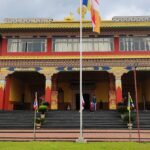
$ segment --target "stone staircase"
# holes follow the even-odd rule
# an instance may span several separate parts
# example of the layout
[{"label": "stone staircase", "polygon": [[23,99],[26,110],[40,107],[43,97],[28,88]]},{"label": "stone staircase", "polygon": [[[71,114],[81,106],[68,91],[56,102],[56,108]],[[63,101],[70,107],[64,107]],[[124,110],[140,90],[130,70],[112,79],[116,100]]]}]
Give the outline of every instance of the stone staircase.
[{"label": "stone staircase", "polygon": [[[148,111],[141,111],[139,112],[140,122],[140,129],[147,130],[149,130],[150,128],[150,110],[146,110]],[[135,121],[133,127],[135,129],[137,128],[137,124]]]},{"label": "stone staircase", "polygon": [[[126,124],[124,123],[123,122],[119,116],[118,112],[116,111],[97,111],[95,112],[83,111],[83,128],[88,129],[124,129],[126,128]],[[43,125],[42,124],[42,129],[79,129],[80,123],[80,115],[78,111],[50,111],[46,113],[46,119]]]},{"label": "stone staircase", "polygon": [[34,112],[32,111],[22,111],[16,110],[18,111],[0,111],[0,129],[32,129],[34,125],[33,122],[34,124]]},{"label": "stone staircase", "polygon": [[[86,129],[127,129],[127,124],[122,121],[118,112],[117,111],[113,111],[107,110],[109,111],[97,111],[95,112],[83,111],[83,128]],[[46,112],[46,117],[45,121],[42,125],[41,129],[79,129],[80,123],[80,115],[78,111],[50,111]],[[11,129],[33,129],[34,123],[34,112],[32,111],[20,111],[16,110],[18,111],[0,111],[0,129],[6,129],[4,130]],[[150,111],[140,111],[140,128],[143,130],[150,130]],[[133,129],[136,129],[136,121],[133,126]],[[39,114],[36,115],[39,116]]]}]

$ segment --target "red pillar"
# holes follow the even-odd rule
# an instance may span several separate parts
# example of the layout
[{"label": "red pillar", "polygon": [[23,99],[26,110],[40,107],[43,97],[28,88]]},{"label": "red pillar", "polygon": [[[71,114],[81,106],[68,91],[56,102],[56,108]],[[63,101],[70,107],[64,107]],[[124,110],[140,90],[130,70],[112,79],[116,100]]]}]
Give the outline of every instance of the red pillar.
[{"label": "red pillar", "polygon": [[4,88],[2,87],[0,87],[0,110],[3,110],[4,105],[3,107],[4,103]]},{"label": "red pillar", "polygon": [[5,84],[5,80],[4,79],[0,79],[0,110],[3,110],[4,108],[4,93],[5,89],[4,91]]},{"label": "red pillar", "polygon": [[0,55],[2,55],[2,39],[0,37]]},{"label": "red pillar", "polygon": [[51,98],[51,87],[47,86],[45,90],[45,98],[46,102],[49,102],[50,104]]},{"label": "red pillar", "polygon": [[122,102],[122,88],[121,77],[116,77],[116,82],[115,80],[116,84],[116,98],[117,104],[120,102]]},{"label": "red pillar", "polygon": [[8,78],[6,78],[6,82],[5,91],[4,95],[5,93],[4,98],[4,110],[13,110],[12,104],[11,104],[9,100],[10,96],[10,84],[11,80]]},{"label": "red pillar", "polygon": [[2,44],[1,48],[2,52],[2,55],[7,53],[7,40],[4,36],[2,39]]},{"label": "red pillar", "polygon": [[47,40],[47,52],[50,53],[52,52],[52,40],[53,39],[49,38]]},{"label": "red pillar", "polygon": [[46,81],[45,94],[45,101],[51,103],[51,85],[52,87],[51,81],[51,77],[46,76]]},{"label": "red pillar", "polygon": [[119,37],[114,37],[114,49],[115,53],[118,53],[119,51]]}]

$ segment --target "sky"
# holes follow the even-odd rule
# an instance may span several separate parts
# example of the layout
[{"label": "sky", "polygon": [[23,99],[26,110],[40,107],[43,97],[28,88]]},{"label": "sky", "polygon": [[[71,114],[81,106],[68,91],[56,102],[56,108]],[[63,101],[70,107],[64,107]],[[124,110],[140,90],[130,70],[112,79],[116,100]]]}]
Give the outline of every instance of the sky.
[{"label": "sky", "polygon": [[[80,0],[0,0],[0,18],[1,22],[4,18],[50,18],[56,20],[62,20],[72,12],[73,13],[76,20],[78,20],[79,16],[77,12],[77,7],[78,9]],[[150,0],[100,0],[100,6],[101,18],[104,20],[110,20],[114,16],[146,16],[150,15]],[[86,17],[86,19],[90,19],[90,14],[88,13]]]}]

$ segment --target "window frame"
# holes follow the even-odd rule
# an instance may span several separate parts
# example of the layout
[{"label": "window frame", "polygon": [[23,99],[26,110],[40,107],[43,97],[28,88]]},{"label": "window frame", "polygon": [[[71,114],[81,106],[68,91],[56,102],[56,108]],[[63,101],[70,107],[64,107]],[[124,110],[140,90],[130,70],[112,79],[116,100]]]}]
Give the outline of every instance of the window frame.
[{"label": "window frame", "polygon": [[[85,37],[87,38],[83,38],[83,52],[114,52],[114,37],[103,37],[93,38]],[[53,37],[52,40],[52,50],[54,53],[61,52],[79,52],[79,45],[80,39],[77,37],[73,38],[67,37],[63,38],[65,37]],[[107,49],[105,50],[99,48],[98,49],[100,50],[96,50],[95,42],[98,43],[97,47],[99,47],[100,43],[102,43],[104,45],[106,43],[111,43],[106,45],[111,47],[110,48],[108,51]],[[60,40],[60,44],[63,43],[65,44],[64,47],[68,45],[69,44],[69,40],[71,41],[72,39],[71,45],[71,49],[64,50],[63,46],[62,45],[60,49],[56,47],[58,47],[61,46],[56,44],[59,43],[59,39]],[[90,43],[92,43],[91,47],[93,48],[89,49],[91,50],[85,49],[85,47],[89,47],[91,45],[87,46],[91,40],[92,42]],[[76,51],[74,47],[78,47]],[[109,39],[109,41],[104,41],[107,39]],[[76,43],[76,46],[75,45]]]},{"label": "window frame", "polygon": [[[8,38],[7,41],[8,41],[7,44],[7,52],[10,53],[43,53],[47,52],[47,39],[45,38]],[[40,45],[40,50],[36,51],[38,50],[34,49],[34,44],[37,44],[38,42]],[[12,48],[15,46],[13,45],[12,46],[11,48],[11,44],[13,44],[15,43],[16,43],[16,48]],[[31,44],[31,49],[29,49],[29,44]],[[16,40],[16,42],[12,42],[14,41],[12,40]],[[25,44],[25,50],[24,48],[23,44],[24,46]],[[45,45],[43,48],[43,44]],[[38,41],[39,39],[39,42]]]},{"label": "window frame", "polygon": [[[134,37],[120,37],[119,40],[119,48],[120,52],[149,52],[150,50],[150,37],[148,36],[136,36]],[[131,44],[131,48],[129,47],[129,43]],[[142,45],[144,45],[144,48],[142,48]],[[122,49],[121,46],[121,45],[123,45]],[[122,41],[123,40],[125,41]]]}]

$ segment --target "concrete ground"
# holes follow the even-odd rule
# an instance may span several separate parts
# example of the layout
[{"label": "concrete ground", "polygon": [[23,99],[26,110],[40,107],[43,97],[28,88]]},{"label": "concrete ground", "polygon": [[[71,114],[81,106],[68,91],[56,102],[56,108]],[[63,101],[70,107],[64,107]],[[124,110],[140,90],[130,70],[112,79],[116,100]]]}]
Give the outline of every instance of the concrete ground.
[{"label": "concrete ground", "polygon": [[[0,130],[0,141],[31,141],[35,140],[39,141],[75,141],[79,138],[80,134],[79,130],[47,130],[37,129],[35,134],[34,135],[33,130]],[[130,141],[139,141],[139,135],[137,130],[132,130],[130,135],[128,130],[83,130],[83,137],[88,141]],[[150,142],[150,130],[141,130],[140,133],[140,141],[143,142]],[[34,138],[35,135],[35,139]]]}]

